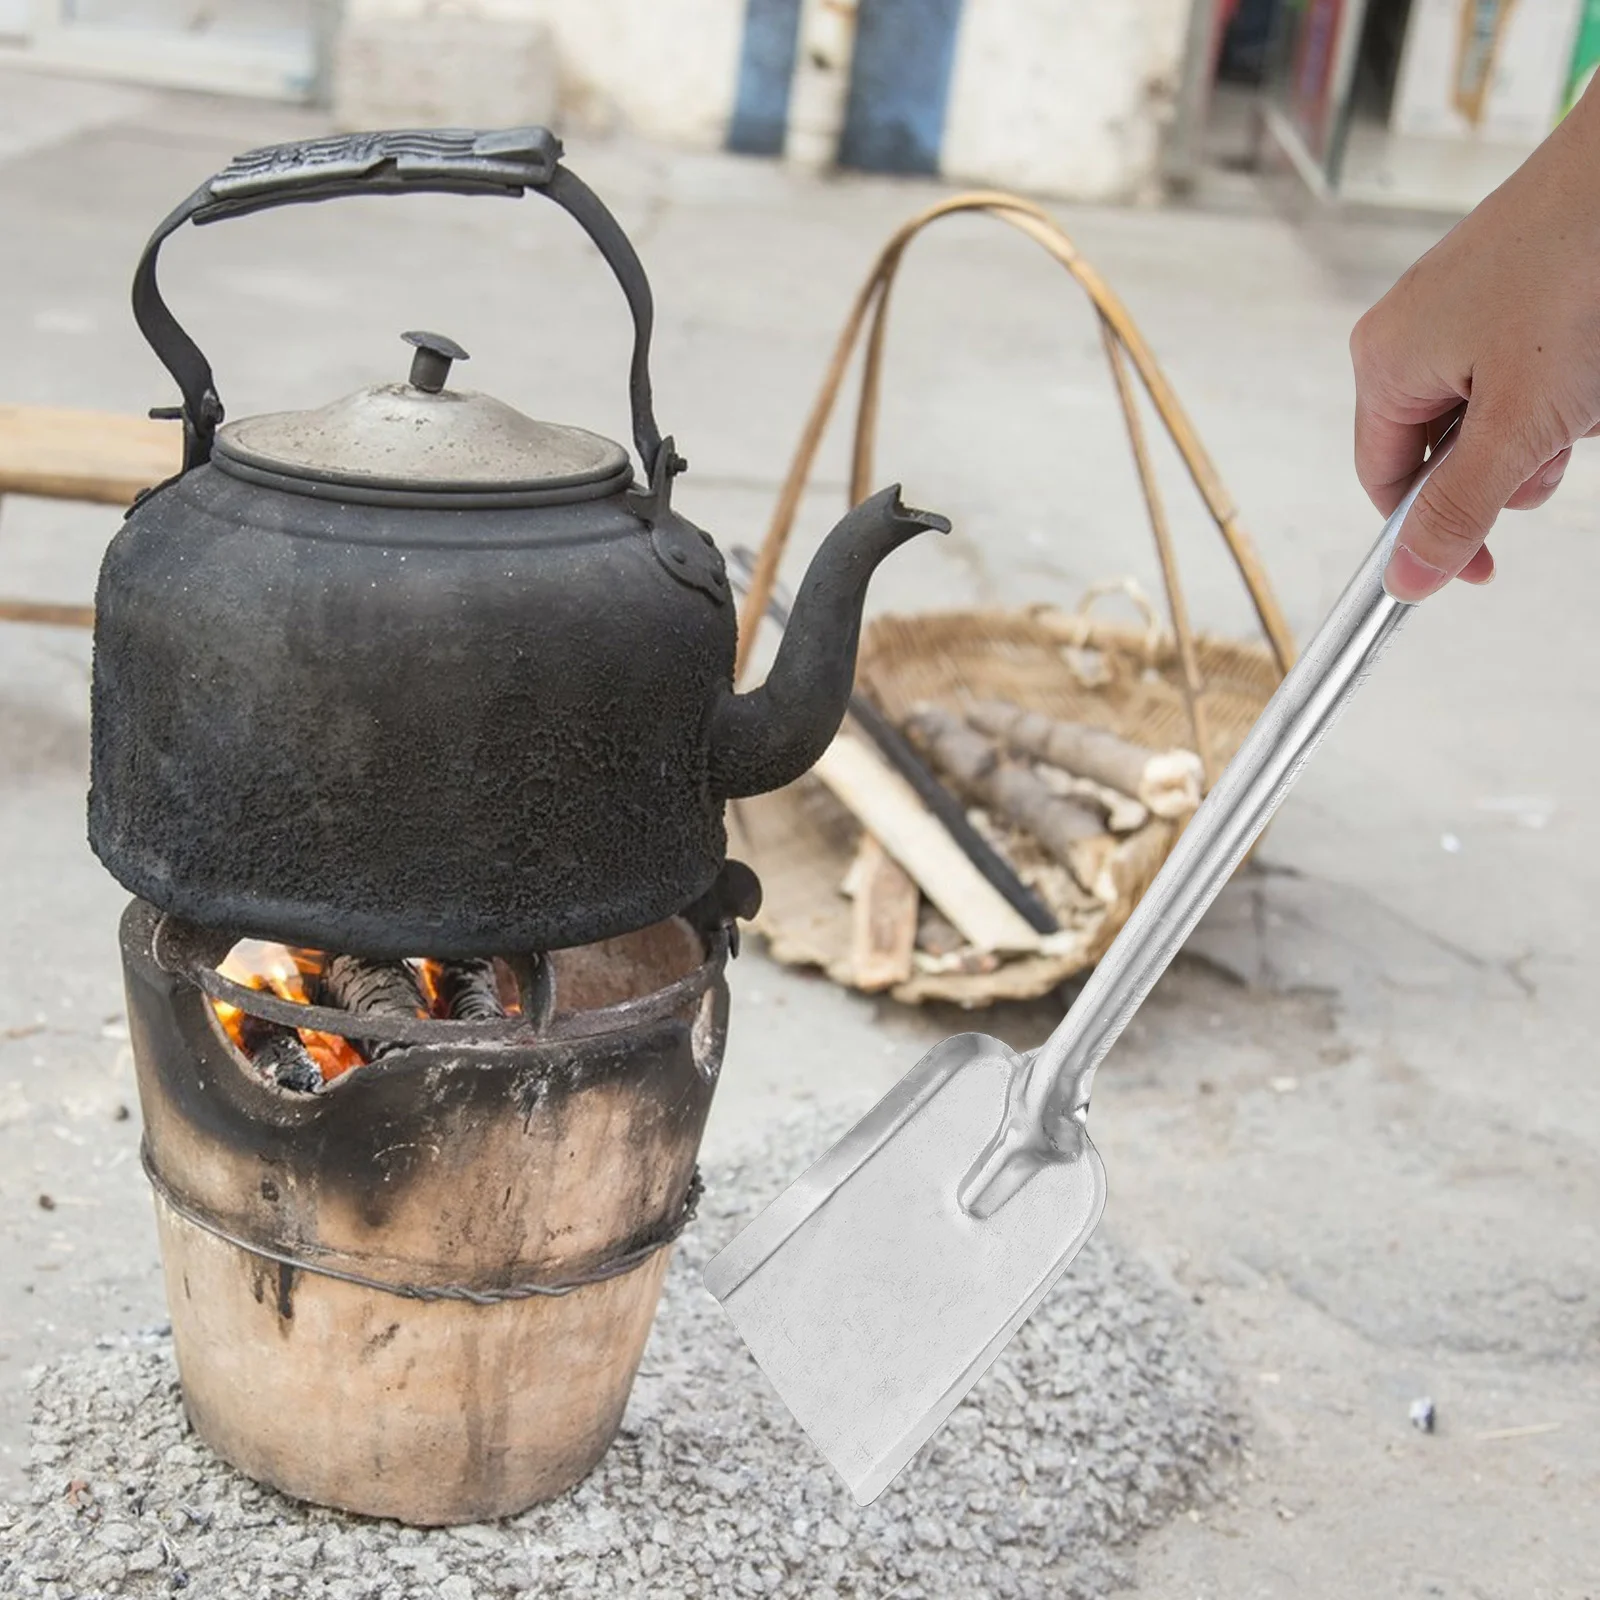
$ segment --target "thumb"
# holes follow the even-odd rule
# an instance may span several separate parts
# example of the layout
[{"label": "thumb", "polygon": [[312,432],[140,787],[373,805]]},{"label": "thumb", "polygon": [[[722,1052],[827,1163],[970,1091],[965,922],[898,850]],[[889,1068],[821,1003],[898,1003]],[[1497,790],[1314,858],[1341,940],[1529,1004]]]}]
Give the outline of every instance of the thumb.
[{"label": "thumb", "polygon": [[1460,573],[1484,543],[1498,515],[1518,489],[1542,465],[1542,458],[1524,430],[1513,428],[1469,405],[1456,443],[1427,479],[1402,527],[1385,575],[1385,586],[1393,598],[1414,604],[1427,597]]}]

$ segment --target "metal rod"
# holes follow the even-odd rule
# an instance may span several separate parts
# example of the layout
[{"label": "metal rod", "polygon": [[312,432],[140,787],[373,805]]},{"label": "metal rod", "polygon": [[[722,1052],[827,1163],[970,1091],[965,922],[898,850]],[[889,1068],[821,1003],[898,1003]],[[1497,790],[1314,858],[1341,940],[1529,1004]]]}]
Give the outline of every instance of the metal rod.
[{"label": "metal rod", "polygon": [[1356,573],[1225,769],[1059,1026],[1028,1060],[1012,1089],[1005,1120],[959,1188],[962,1207],[982,1217],[998,1208],[1040,1160],[1072,1160],[1079,1151],[1096,1069],[1253,844],[1412,609],[1384,590],[1384,570],[1416,496],[1451,443],[1452,423]]},{"label": "metal rod", "polygon": [[1007,1125],[980,1160],[965,1191],[970,1195],[996,1167],[1002,1147],[1043,1140],[1060,1152],[1074,1147],[1076,1128],[1087,1112],[1095,1070],[1239,864],[1413,607],[1389,597],[1382,576],[1404,519],[1443,448],[1437,448],[1300,659],[1289,672],[1057,1029],[1034,1054]]},{"label": "metal rod", "polygon": [[1096,1069],[1240,863],[1412,608],[1388,596],[1382,577],[1401,527],[1425,479],[1444,451],[1437,448],[1319,630],[1283,681],[1056,1030],[1019,1068],[1009,1088],[1005,1117],[957,1188],[958,1203],[970,1216],[990,1217],[1045,1163],[1076,1161],[1084,1148],[1084,1130]]}]

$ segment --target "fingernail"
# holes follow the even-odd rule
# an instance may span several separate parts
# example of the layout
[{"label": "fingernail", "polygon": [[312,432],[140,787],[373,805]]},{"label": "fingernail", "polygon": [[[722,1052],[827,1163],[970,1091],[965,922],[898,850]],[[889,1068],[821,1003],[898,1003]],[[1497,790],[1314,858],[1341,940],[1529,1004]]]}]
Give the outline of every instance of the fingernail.
[{"label": "fingernail", "polygon": [[1567,462],[1563,459],[1559,459],[1549,465],[1540,480],[1542,486],[1552,489],[1559,485],[1566,469]]},{"label": "fingernail", "polygon": [[1406,544],[1397,544],[1384,575],[1384,588],[1391,598],[1406,603],[1417,603],[1434,593],[1448,580],[1444,570],[1422,560]]}]

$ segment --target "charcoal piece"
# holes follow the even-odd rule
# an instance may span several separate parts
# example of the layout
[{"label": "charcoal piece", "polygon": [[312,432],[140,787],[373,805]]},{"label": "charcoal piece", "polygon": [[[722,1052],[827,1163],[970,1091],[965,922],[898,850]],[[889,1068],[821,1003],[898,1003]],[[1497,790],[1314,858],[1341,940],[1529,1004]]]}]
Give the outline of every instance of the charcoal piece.
[{"label": "charcoal piece", "polygon": [[254,1067],[264,1078],[280,1087],[303,1093],[312,1093],[321,1090],[324,1084],[322,1073],[296,1031],[273,1022],[247,1015],[243,1017],[241,1027],[241,1045]]},{"label": "charcoal piece", "polygon": [[500,999],[498,977],[494,961],[489,958],[440,963],[437,980],[437,993],[444,1015],[451,1019],[473,1022],[486,1022],[505,1018],[506,1010]]},{"label": "charcoal piece", "polygon": [[[425,1017],[430,1013],[412,969],[403,961],[385,961],[344,954],[329,956],[320,978],[319,1002],[357,1014]],[[373,1041],[351,1038],[351,1042],[367,1061],[372,1062],[407,1046],[395,1041]]]}]

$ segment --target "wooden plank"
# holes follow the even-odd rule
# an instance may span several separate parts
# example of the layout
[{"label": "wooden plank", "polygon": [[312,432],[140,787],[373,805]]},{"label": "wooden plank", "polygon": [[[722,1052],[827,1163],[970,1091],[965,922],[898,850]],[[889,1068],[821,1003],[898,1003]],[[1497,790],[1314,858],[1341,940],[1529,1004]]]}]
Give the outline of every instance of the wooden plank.
[{"label": "wooden plank", "polygon": [[814,769],[817,776],[915,880],[929,899],[972,944],[985,951],[1021,952],[1040,949],[1041,939],[980,873],[910,787],[872,748],[846,733],[835,739]]},{"label": "wooden plank", "polygon": [[908,980],[912,976],[921,894],[915,882],[870,833],[864,833],[850,876],[853,893],[851,968],[857,988],[873,994]]},{"label": "wooden plank", "polygon": [[89,606],[0,598],[0,622],[24,623],[92,629],[94,618],[93,608]]},{"label": "wooden plank", "polygon": [[0,404],[0,494],[21,494],[126,506],[139,492],[176,474],[182,463],[182,432],[178,424],[119,414]]}]

